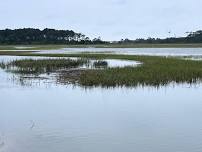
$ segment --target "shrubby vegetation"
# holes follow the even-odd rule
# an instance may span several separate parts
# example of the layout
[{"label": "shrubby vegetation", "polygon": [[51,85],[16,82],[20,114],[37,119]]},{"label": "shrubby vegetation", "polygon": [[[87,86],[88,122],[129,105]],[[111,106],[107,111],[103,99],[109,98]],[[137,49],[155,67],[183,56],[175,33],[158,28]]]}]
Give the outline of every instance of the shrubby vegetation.
[{"label": "shrubby vegetation", "polygon": [[91,40],[83,34],[74,32],[75,31],[69,30],[65,30],[45,29],[43,30],[30,28],[25,28],[23,29],[18,29],[12,30],[10,29],[0,30],[0,44],[9,45],[14,44],[24,44],[22,45],[29,44],[69,44],[73,45],[80,44],[101,44],[108,43],[103,41],[102,41],[100,37]]},{"label": "shrubby vegetation", "polygon": [[98,68],[102,67],[100,68],[105,68],[103,67],[107,68],[108,64],[108,62],[107,61],[97,60],[99,61],[95,61],[93,64],[94,67]]},{"label": "shrubby vegetation", "polygon": [[201,30],[199,31],[193,32],[189,32],[189,34],[185,37],[172,37],[163,39],[157,38],[140,39],[132,40],[127,39],[123,39],[117,43],[122,44],[135,44],[133,43],[139,44],[143,43],[144,44],[161,44],[178,43],[202,43],[202,32]]}]

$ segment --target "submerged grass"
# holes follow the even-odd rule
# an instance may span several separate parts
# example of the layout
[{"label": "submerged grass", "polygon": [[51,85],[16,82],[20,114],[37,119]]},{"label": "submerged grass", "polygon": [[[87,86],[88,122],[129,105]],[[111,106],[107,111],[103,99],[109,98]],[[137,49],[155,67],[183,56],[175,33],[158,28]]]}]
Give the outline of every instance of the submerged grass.
[{"label": "submerged grass", "polygon": [[[31,54],[23,53],[22,56],[35,56],[58,57],[77,57],[86,59],[88,58],[97,60],[108,59],[114,59],[131,60],[138,61],[142,63],[140,66],[134,67],[115,68],[93,69],[83,70],[76,73],[78,74],[74,74],[74,71],[71,71],[71,79],[73,78],[74,81],[83,86],[92,86],[90,87],[97,86],[107,87],[124,86],[155,86],[166,85],[173,82],[178,83],[194,83],[202,80],[202,61],[187,60],[171,57],[144,56],[126,55],[99,54]],[[59,80],[61,79],[64,83],[65,81],[69,82],[70,77],[67,72],[66,74],[62,75]],[[54,69],[60,68],[62,67],[61,63],[56,66],[49,64],[50,67],[55,67]],[[37,65],[46,65],[46,62],[42,61]],[[25,69],[29,64],[24,64]],[[36,65],[30,64],[31,67]]]}]

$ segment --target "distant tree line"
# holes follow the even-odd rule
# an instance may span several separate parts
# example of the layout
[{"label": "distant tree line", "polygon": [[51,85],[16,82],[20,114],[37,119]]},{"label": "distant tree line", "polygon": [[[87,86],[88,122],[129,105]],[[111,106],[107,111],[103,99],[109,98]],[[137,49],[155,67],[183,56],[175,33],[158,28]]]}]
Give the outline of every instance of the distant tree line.
[{"label": "distant tree line", "polygon": [[202,43],[202,32],[201,30],[199,31],[193,32],[189,32],[189,34],[185,37],[172,37],[163,39],[157,38],[140,39],[132,40],[127,39],[123,39],[120,41],[118,41],[118,43],[123,44],[128,44],[135,43],[140,44],[138,43],[153,44],[159,44],[176,43]]},{"label": "distant tree line", "polygon": [[79,44],[103,44],[108,43],[103,41],[102,41],[100,37],[90,40],[90,38],[81,33],[77,33],[71,30],[61,30],[49,29],[47,28],[43,30],[30,28],[25,28],[23,29],[16,29],[12,30],[10,29],[0,30],[0,44],[45,44],[72,44],[70,45]]},{"label": "distant tree line", "polygon": [[[47,28],[43,30],[30,28],[25,28],[23,29],[16,29],[12,30],[10,29],[0,30],[0,42],[1,46],[3,44],[7,45],[14,44],[12,45],[21,44],[25,45],[28,44],[67,44],[71,45],[86,44],[108,44],[111,42],[104,41],[99,37],[91,40],[90,38],[81,33],[77,33],[71,30],[61,30],[49,29]],[[112,42],[112,43],[125,44],[142,44],[140,43],[151,44],[182,43],[202,43],[202,30],[194,32],[189,32],[187,36],[185,37],[172,37],[163,39],[157,38],[138,39],[134,40],[127,39],[123,39],[120,41],[116,42]]]}]

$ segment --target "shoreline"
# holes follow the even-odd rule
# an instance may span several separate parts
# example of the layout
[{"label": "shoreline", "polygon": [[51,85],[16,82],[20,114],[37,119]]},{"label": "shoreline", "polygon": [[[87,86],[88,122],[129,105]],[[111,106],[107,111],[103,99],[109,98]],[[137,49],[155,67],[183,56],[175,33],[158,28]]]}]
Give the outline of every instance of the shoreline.
[{"label": "shoreline", "polygon": [[202,43],[194,43],[180,44],[174,43],[176,44],[112,44],[94,45],[54,45],[49,44],[45,45],[0,45],[0,51],[17,50],[52,50],[56,49],[71,48],[202,48]]}]

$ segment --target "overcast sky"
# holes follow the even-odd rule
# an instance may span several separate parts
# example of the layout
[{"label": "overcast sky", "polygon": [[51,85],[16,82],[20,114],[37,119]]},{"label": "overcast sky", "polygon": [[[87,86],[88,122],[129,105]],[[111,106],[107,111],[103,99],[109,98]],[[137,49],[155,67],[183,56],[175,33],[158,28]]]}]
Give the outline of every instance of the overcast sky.
[{"label": "overcast sky", "polygon": [[[11,28],[17,28],[30,27],[44,29],[42,28],[71,29],[77,32],[81,32],[88,36],[93,37],[101,36],[104,40],[119,40],[122,38],[128,38],[133,39],[141,37],[146,38],[150,36],[153,37],[163,37],[176,35],[177,36],[182,36],[188,31],[193,31],[202,29],[202,0],[0,0],[0,29]],[[167,33],[171,30],[171,34]]]}]

